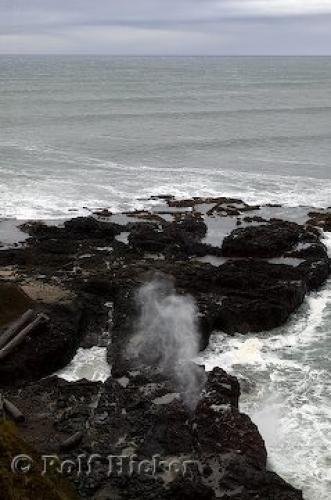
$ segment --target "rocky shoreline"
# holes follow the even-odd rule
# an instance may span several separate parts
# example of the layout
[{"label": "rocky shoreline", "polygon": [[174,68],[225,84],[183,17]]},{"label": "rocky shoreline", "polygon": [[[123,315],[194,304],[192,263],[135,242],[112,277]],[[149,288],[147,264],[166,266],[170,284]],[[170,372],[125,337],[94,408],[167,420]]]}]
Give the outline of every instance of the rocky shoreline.
[{"label": "rocky shoreline", "polygon": [[[101,209],[87,217],[78,217],[56,225],[38,222],[27,222],[20,226],[27,239],[22,245],[0,246],[0,327],[2,331],[28,308],[49,318],[48,323],[39,325],[0,365],[0,389],[3,396],[17,405],[26,417],[25,422],[18,424],[21,435],[39,454],[55,455],[64,460],[94,454],[92,473],[77,474],[77,462],[65,475],[79,498],[112,499],[228,498],[235,499],[301,499],[302,494],[267,469],[267,450],[256,426],[239,409],[240,388],[237,379],[218,368],[209,373],[187,360],[180,370],[187,370],[189,380],[198,380],[199,394],[194,394],[194,405],[187,404],[196,388],[182,383],[176,376],[178,357],[171,359],[165,371],[161,353],[152,343],[147,351],[132,357],[127,348],[136,333],[136,326],[142,313],[136,290],[155,279],[171,283],[162,293],[178,297],[190,297],[195,306],[199,349],[205,349],[212,333],[220,330],[230,335],[268,330],[283,324],[300,305],[309,291],[318,289],[329,277],[330,263],[323,241],[323,230],[330,231],[331,213],[325,210],[313,211],[306,207],[291,210],[278,206],[250,206],[238,199],[220,198],[178,200],[170,196],[154,197],[154,210],[116,214]],[[105,348],[112,375],[105,383],[83,380],[68,382],[54,375],[72,360],[79,347],[90,348],[94,346]],[[108,456],[126,457],[122,473],[116,468],[107,476]],[[165,464],[155,463],[153,472],[139,468],[139,464],[150,462],[156,455]],[[164,466],[175,461],[178,467],[170,470]],[[190,467],[182,473],[186,462]]]}]

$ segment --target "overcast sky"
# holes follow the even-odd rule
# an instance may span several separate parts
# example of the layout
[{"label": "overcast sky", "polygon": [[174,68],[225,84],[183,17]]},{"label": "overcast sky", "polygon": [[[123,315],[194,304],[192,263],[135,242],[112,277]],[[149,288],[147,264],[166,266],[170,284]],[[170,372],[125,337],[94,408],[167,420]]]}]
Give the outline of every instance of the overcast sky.
[{"label": "overcast sky", "polygon": [[331,0],[0,0],[0,53],[90,53],[113,54],[211,54],[331,54]]}]

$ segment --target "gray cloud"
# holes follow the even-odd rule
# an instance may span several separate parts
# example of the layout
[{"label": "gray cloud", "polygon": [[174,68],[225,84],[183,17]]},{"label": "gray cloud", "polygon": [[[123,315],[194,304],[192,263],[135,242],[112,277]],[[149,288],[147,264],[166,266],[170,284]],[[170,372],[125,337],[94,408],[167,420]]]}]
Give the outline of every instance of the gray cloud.
[{"label": "gray cloud", "polygon": [[85,53],[136,54],[326,54],[331,54],[331,0],[136,0],[41,0],[0,0],[0,53]]}]

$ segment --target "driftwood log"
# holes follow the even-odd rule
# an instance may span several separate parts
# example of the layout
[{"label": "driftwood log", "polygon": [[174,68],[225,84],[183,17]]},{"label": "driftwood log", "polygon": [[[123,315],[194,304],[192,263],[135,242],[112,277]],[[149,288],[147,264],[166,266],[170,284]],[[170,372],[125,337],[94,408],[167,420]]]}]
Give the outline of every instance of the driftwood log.
[{"label": "driftwood log", "polygon": [[4,400],[2,395],[0,392],[0,422],[5,418],[4,405]]},{"label": "driftwood log", "polygon": [[1,349],[14,337],[29,323],[33,320],[34,316],[34,313],[32,309],[29,309],[17,320],[1,335],[0,340],[0,349]]},{"label": "driftwood log", "polygon": [[83,438],[83,432],[79,431],[78,431],[67,439],[61,443],[60,442],[59,449],[62,451],[70,450],[71,449],[78,445],[82,440]]},{"label": "driftwood log", "polygon": [[46,315],[40,314],[30,323],[17,334],[16,334],[14,338],[5,345],[0,351],[0,361],[6,358],[16,347],[22,343],[29,333],[30,333],[38,326],[43,323],[47,322],[50,319]]},{"label": "driftwood log", "polygon": [[11,417],[15,422],[23,422],[25,421],[25,417],[23,413],[10,401],[7,399],[3,399],[3,405],[5,410]]}]

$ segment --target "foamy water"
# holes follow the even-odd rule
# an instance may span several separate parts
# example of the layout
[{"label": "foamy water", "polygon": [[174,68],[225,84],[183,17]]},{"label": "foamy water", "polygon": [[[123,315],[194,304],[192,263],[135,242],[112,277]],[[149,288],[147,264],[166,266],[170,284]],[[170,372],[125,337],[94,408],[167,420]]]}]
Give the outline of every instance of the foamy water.
[{"label": "foamy water", "polygon": [[[267,446],[269,461],[269,467],[298,488],[302,489],[306,500],[329,500],[331,493],[331,368],[330,358],[331,336],[331,281],[320,291],[309,295],[300,309],[287,324],[270,332],[230,337],[222,333],[216,334],[211,338],[210,346],[199,359],[209,371],[216,366],[220,366],[238,377],[247,381],[250,389],[242,394],[240,401],[241,411],[248,413],[259,428]],[[331,232],[325,235],[326,243],[331,250]]]},{"label": "foamy water", "polygon": [[97,381],[105,382],[111,375],[111,369],[107,361],[107,348],[94,346],[94,347],[87,349],[79,348],[71,363],[61,370],[56,373],[57,376],[70,382],[74,382],[83,379],[96,382]]}]

